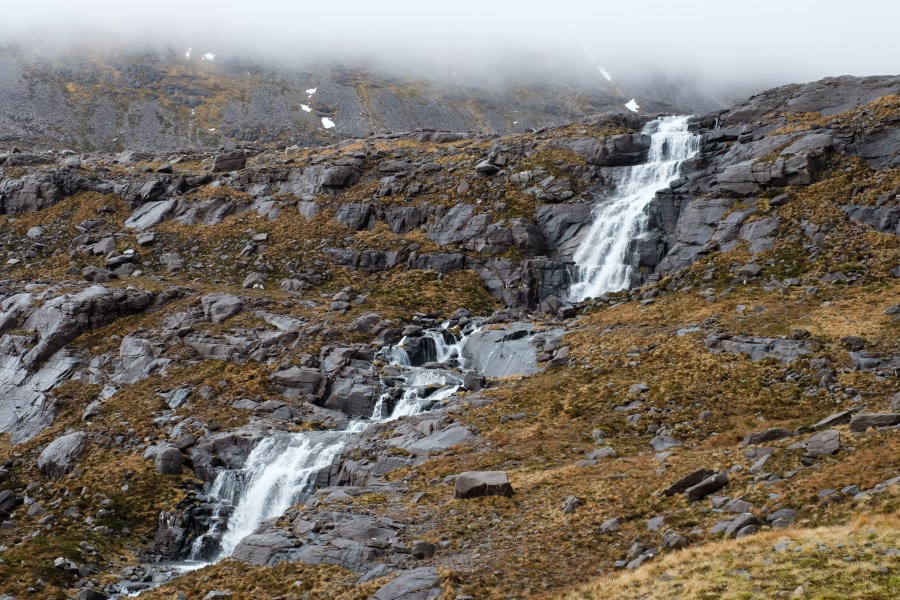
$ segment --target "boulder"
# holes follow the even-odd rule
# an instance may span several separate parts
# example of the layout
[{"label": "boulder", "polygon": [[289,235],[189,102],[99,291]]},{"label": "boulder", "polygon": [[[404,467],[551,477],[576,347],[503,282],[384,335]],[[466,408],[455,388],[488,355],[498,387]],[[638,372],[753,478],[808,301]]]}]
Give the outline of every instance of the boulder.
[{"label": "boulder", "polygon": [[474,471],[460,474],[456,477],[454,496],[458,499],[464,499],[488,496],[500,496],[511,497],[514,492],[505,472],[501,471]]},{"label": "boulder", "polygon": [[863,413],[854,415],[850,423],[850,427],[851,431],[861,432],[869,428],[877,428],[894,426],[900,424],[900,413]]},{"label": "boulder", "polygon": [[235,151],[219,154],[214,157],[212,167],[212,172],[232,171],[242,169],[246,166],[246,153],[242,150]]},{"label": "boulder", "polygon": [[272,375],[271,379],[274,385],[283,393],[288,397],[307,396],[314,396],[318,395],[323,379],[322,373],[316,369],[293,366],[287,369],[277,372]]},{"label": "boulder", "polygon": [[161,200],[159,201],[147,202],[134,211],[130,217],[124,222],[127,228],[142,230],[155,226],[167,219],[174,211],[177,204],[177,200]]},{"label": "boulder", "polygon": [[701,468],[689,473],[662,491],[662,494],[668,496],[684,492],[689,488],[698,484],[708,478],[714,476],[717,472],[712,469]]},{"label": "boulder", "polygon": [[53,479],[61,477],[70,471],[76,462],[84,453],[86,449],[86,434],[82,432],[72,432],[58,438],[46,446],[38,458],[37,464],[39,469],[44,476]]},{"label": "boulder", "polygon": [[84,588],[80,589],[77,596],[77,600],[106,600],[110,597],[103,592],[89,587]]},{"label": "boulder", "polygon": [[848,423],[850,422],[853,415],[852,411],[840,411],[828,416],[813,425],[812,428],[816,430],[820,430],[837,425]]},{"label": "boulder", "polygon": [[236,546],[232,555],[233,559],[253,565],[263,566],[269,564],[271,558],[281,551],[294,546],[293,542],[286,536],[274,533],[261,533],[246,536]]},{"label": "boulder", "polygon": [[240,312],[243,308],[243,301],[239,298],[230,294],[220,293],[213,293],[205,295],[201,299],[201,303],[205,317],[215,324],[220,323]]},{"label": "boulder", "polygon": [[8,517],[11,512],[20,504],[22,503],[22,499],[17,497],[15,493],[11,490],[2,490],[0,493],[0,519],[4,519]]},{"label": "boulder", "polygon": [[163,449],[156,453],[154,461],[157,472],[164,475],[180,475],[182,472],[182,460],[181,453],[177,448],[171,447]]},{"label": "boulder", "polygon": [[742,445],[747,446],[752,445],[756,445],[772,441],[783,439],[794,435],[794,431],[784,428],[770,428],[765,430],[746,434],[742,441]]},{"label": "boulder", "polygon": [[827,430],[816,434],[807,441],[806,448],[806,455],[814,458],[834,454],[840,449],[840,433],[836,430]]},{"label": "boulder", "polygon": [[697,501],[723,488],[728,482],[728,475],[724,472],[720,472],[704,479],[695,485],[688,487],[685,491],[688,501]]},{"label": "boulder", "polygon": [[441,597],[441,581],[436,569],[431,567],[424,567],[418,569],[402,572],[391,581],[377,590],[370,600],[436,600]]}]

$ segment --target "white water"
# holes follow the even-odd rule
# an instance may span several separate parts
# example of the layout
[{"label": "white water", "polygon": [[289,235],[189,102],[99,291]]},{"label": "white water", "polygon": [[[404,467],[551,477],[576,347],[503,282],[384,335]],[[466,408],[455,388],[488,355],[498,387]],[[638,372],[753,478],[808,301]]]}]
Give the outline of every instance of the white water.
[{"label": "white water", "polygon": [[[398,379],[402,381],[403,393],[388,417],[382,416],[384,405],[390,394],[385,392],[375,405],[371,419],[352,420],[345,430],[274,435],[264,439],[253,449],[241,469],[220,471],[210,491],[210,500],[218,505],[214,518],[216,523],[208,534],[216,534],[227,520],[227,529],[222,533],[220,547],[214,561],[229,556],[242,539],[253,532],[263,521],[280,515],[312,491],[317,474],[329,466],[344,448],[352,435],[373,424],[419,413],[427,407],[452,395],[462,385],[462,379],[452,372],[411,366],[409,356],[404,348],[405,338],[395,346],[384,348],[380,354],[401,373]],[[470,329],[458,339],[449,335],[453,341],[448,343],[444,334],[446,322],[440,331],[428,330],[424,335],[434,341],[437,362],[445,363],[455,359],[457,368],[463,368],[462,348],[468,338],[476,329]],[[195,539],[190,556],[191,561],[202,561],[205,535]]]},{"label": "white water", "polygon": [[626,171],[613,198],[594,209],[593,223],[573,257],[576,266],[575,281],[569,292],[569,298],[577,301],[630,287],[632,272],[628,253],[630,242],[645,233],[648,219],[645,209],[657,192],[677,178],[682,162],[696,155],[699,149],[699,137],[688,131],[688,116],[671,116],[658,119],[647,124],[643,131],[652,137],[647,163],[630,167]]}]

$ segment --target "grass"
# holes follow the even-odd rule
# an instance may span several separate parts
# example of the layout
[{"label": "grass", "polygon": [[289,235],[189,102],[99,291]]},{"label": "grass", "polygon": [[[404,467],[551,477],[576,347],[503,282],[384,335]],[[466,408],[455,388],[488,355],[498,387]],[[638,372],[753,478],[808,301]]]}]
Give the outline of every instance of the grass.
[{"label": "grass", "polygon": [[859,517],[844,525],[763,532],[750,538],[717,542],[673,553],[634,571],[617,576],[604,577],[563,596],[567,600],[591,600],[603,598],[676,598],[737,600],[748,598],[791,597],[826,599],[886,600],[900,596],[900,557],[884,553],[900,544],[900,518],[896,514]]}]

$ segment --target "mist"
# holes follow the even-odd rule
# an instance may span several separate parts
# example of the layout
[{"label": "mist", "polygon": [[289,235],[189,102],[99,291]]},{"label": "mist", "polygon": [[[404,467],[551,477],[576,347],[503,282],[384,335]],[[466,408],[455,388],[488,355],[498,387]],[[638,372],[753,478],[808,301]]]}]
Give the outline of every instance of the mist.
[{"label": "mist", "polygon": [[137,51],[163,47],[199,54],[211,53],[219,60],[248,58],[297,65],[323,60],[366,61],[398,69],[416,70],[439,77],[446,73],[488,79],[511,74],[539,77],[550,70],[599,77],[601,67],[614,78],[633,80],[652,73],[749,88],[842,75],[897,74],[900,70],[900,38],[894,29],[900,20],[900,5],[882,0],[828,1],[796,0],[760,0],[750,3],[699,1],[592,2],[571,0],[500,2],[471,1],[429,2],[403,0],[303,2],[221,0],[132,2],[118,0],[47,0],[4,7],[0,43],[40,50],[66,50],[87,46],[123,47]]}]

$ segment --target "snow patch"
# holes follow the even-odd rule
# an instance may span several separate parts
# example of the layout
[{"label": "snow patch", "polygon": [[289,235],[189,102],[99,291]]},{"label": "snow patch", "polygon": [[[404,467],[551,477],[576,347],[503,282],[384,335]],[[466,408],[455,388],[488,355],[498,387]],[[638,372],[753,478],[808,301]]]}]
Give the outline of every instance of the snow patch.
[{"label": "snow patch", "polygon": [[202,56],[202,59],[208,61],[212,61],[214,60],[216,55],[214,53],[208,52]]},{"label": "snow patch", "polygon": [[322,117],[321,119],[323,127],[326,129],[330,129],[335,127],[335,123],[330,119],[326,117]]},{"label": "snow patch", "polygon": [[300,105],[302,110],[308,113],[312,110],[310,106],[303,104]]},{"label": "snow patch", "polygon": [[185,53],[185,57],[186,59],[190,59],[192,51],[192,48],[188,48],[186,52]]},{"label": "snow patch", "polygon": [[611,76],[607,70],[605,68],[601,67],[597,67],[599,72],[604,76],[607,81],[611,81],[612,80]]},{"label": "snow patch", "polygon": [[306,93],[310,96],[314,95],[317,91],[317,88],[311,88],[306,90]]},{"label": "snow patch", "polygon": [[626,108],[633,112],[638,112],[639,106],[634,98],[627,103],[625,105]]}]

